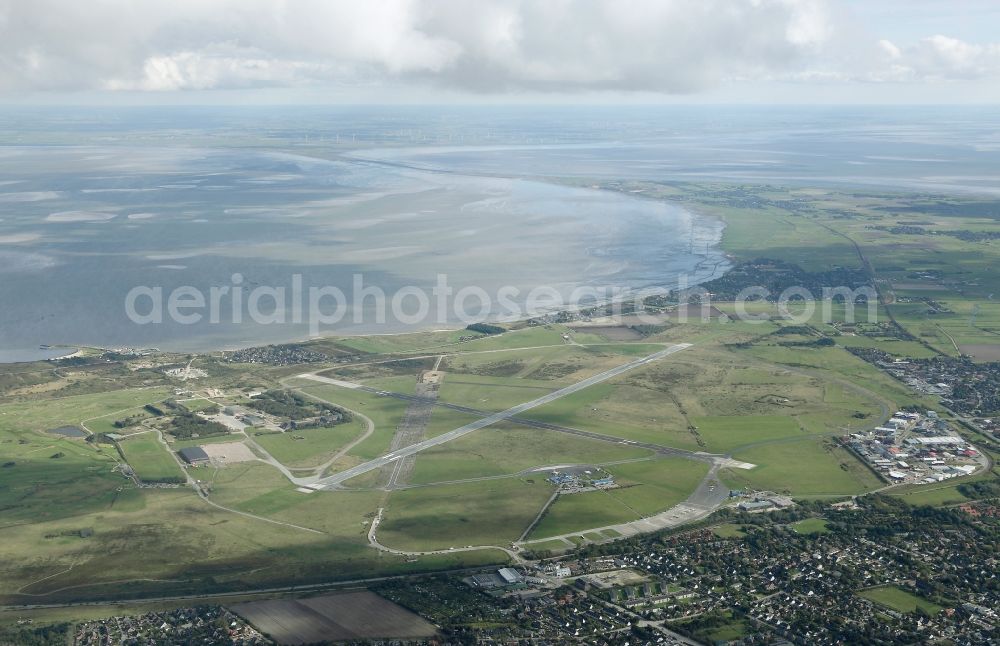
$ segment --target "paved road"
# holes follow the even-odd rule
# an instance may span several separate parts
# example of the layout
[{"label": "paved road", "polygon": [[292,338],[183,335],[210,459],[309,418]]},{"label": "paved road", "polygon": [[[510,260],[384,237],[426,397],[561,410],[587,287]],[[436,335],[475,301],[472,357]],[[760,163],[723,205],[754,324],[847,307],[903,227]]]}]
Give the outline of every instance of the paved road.
[{"label": "paved road", "polygon": [[524,560],[516,551],[504,546],[489,545],[454,547],[443,549],[420,551],[411,551],[401,550],[385,546],[378,541],[376,534],[379,525],[382,521],[384,508],[380,507],[370,526],[368,533],[368,540],[370,546],[381,551],[404,556],[418,556],[442,554],[451,554],[461,552],[484,551],[492,549],[505,553],[514,563],[519,565],[524,564]]},{"label": "paved road", "polygon": [[580,536],[583,532],[600,532],[611,529],[617,537],[607,541],[649,533],[690,523],[708,517],[728,499],[729,489],[719,482],[717,474],[722,465],[717,463],[712,465],[705,477],[693,493],[684,501],[666,510],[656,514],[628,522],[559,535],[529,540],[521,539],[515,544],[528,548],[534,543],[542,543],[554,540],[562,540],[567,541],[572,537]]},{"label": "paved road", "polygon": [[[693,451],[642,441],[631,440],[619,437],[522,417],[515,416],[507,419],[506,421],[520,425],[572,435],[605,442],[632,446],[648,449],[663,455],[669,455],[708,462],[713,462],[722,455],[701,451]],[[313,374],[297,375],[282,380],[283,386],[288,379],[303,378],[386,397],[390,397],[406,401],[420,401],[430,403],[436,406],[483,418],[493,415],[495,411],[487,411],[467,406],[421,397],[416,395],[382,390],[361,384],[333,379]],[[316,399],[321,399],[314,395],[303,393]]]},{"label": "paved road", "polygon": [[[433,414],[439,391],[439,385],[435,383],[425,383],[418,379],[415,389],[416,398],[410,401],[404,414],[398,425],[390,447],[390,451],[395,451],[401,448],[415,444],[424,439],[426,430]],[[404,484],[408,481],[415,465],[415,456],[408,456],[396,461],[387,478],[387,488],[391,489]]]},{"label": "paved road", "polygon": [[[576,383],[500,412],[494,413],[458,428],[429,439],[389,453],[373,460],[361,464],[308,485],[315,489],[327,489],[336,488],[346,481],[350,479],[427,449],[452,441],[477,430],[511,418],[530,409],[549,403],[632,370],[688,348],[692,345],[687,343],[674,345],[639,359],[621,365],[587,378]],[[345,382],[307,373],[297,376],[300,378],[347,387]],[[348,387],[358,388],[358,384],[352,384]]]},{"label": "paved road", "polygon": [[[657,444],[649,442],[630,440],[619,437],[522,417],[515,416],[507,419],[508,422],[539,429],[548,430],[611,443],[623,444],[648,449],[666,455],[673,455],[686,458],[705,461],[712,461],[717,455],[704,452],[696,452]],[[492,412],[461,405],[440,401],[434,401],[435,405],[476,416],[485,417],[492,415]],[[415,396],[399,393],[383,391],[361,385],[361,388],[373,393],[411,401]]]}]

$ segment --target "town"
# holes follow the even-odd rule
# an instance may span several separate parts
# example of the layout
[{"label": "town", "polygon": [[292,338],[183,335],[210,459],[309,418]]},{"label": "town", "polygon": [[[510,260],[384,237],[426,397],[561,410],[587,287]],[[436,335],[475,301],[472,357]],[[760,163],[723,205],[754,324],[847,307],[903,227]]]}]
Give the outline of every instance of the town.
[{"label": "town", "polygon": [[[586,643],[611,646],[729,644],[799,645],[948,643],[963,646],[997,643],[1000,638],[1000,581],[997,552],[1000,541],[1000,506],[984,500],[948,509],[909,506],[895,498],[878,494],[841,502],[807,502],[768,513],[750,513],[731,508],[699,526],[584,548],[566,556],[522,559],[518,565],[470,574],[441,574],[391,579],[369,585],[373,593],[428,620],[437,629],[434,637],[403,640],[413,644],[541,644]],[[207,643],[255,646],[276,643],[243,617],[245,604],[231,607],[208,606],[109,618],[77,625],[74,645]],[[398,643],[402,641],[358,640],[352,643]]]},{"label": "town", "polygon": [[907,644],[940,641],[967,646],[994,643],[1000,638],[1000,581],[996,551],[1000,535],[999,508],[988,502],[969,503],[958,509],[910,508],[892,497],[876,495],[838,503],[808,503],[766,514],[726,511],[722,520],[701,528],[586,548],[573,556],[550,558],[471,577],[436,576],[411,584],[384,583],[375,588],[380,594],[433,620],[455,641],[487,643],[708,644]]},{"label": "town", "polygon": [[842,441],[887,482],[895,484],[928,484],[956,477],[967,476],[989,467],[989,460],[964,438],[954,433],[935,411],[927,411],[925,415],[914,412],[898,411],[882,425],[870,431],[856,433],[843,437]]},{"label": "town", "polygon": [[875,348],[849,348],[852,353],[873,364],[909,386],[918,393],[941,396],[941,402],[960,415],[975,416],[1000,410],[1000,362],[988,362],[976,363],[967,357],[956,358],[939,356],[931,359],[900,358]]}]

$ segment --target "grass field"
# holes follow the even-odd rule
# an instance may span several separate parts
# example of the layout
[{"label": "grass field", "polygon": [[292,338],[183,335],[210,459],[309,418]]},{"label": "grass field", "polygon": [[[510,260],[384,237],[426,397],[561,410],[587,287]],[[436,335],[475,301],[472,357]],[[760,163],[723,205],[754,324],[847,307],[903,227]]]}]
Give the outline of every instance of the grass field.
[{"label": "grass field", "polygon": [[377,354],[410,353],[428,351],[445,348],[458,343],[459,337],[474,335],[474,333],[463,330],[428,332],[409,334],[366,336],[355,336],[336,339],[335,343],[338,348],[355,350],[362,353]]},{"label": "grass field", "polygon": [[777,439],[794,438],[803,434],[802,428],[793,417],[763,416],[744,416],[742,417],[697,417],[692,419],[699,435],[704,439],[707,449],[717,452],[726,452],[739,447]]},{"label": "grass field", "polygon": [[176,452],[182,448],[211,444],[232,442],[241,440],[243,436],[237,433],[224,434],[206,437],[178,440],[173,440],[168,436],[164,438],[169,442],[170,449]]},{"label": "grass field", "polygon": [[550,496],[553,487],[540,481],[530,483],[518,478],[405,490],[391,493],[378,536],[381,543],[394,548],[412,550],[446,549],[468,545],[506,545],[520,536]]},{"label": "grass field", "polygon": [[142,426],[134,425],[124,428],[120,428],[114,425],[116,421],[126,418],[134,418],[137,422],[144,419],[148,419],[153,416],[141,406],[122,411],[117,411],[113,414],[93,418],[86,421],[86,426],[89,431],[95,434],[126,434],[134,432],[138,430],[142,430]]},{"label": "grass field", "polygon": [[86,515],[124,502],[131,495],[120,491],[123,484],[123,477],[110,471],[119,459],[116,449],[108,445],[100,446],[77,439],[59,438],[44,431],[66,425],[79,425],[85,420],[103,416],[109,416],[147,402],[161,400],[167,392],[162,389],[138,389],[47,400],[44,405],[25,403],[0,405],[0,447],[6,467],[0,470],[0,507],[4,510],[0,528],[27,522],[42,522],[46,520]]},{"label": "grass field", "polygon": [[[566,343],[561,336],[566,330],[560,326],[544,326],[520,329],[494,336],[484,336],[465,330],[444,331],[391,335],[381,335],[362,337],[345,337],[334,340],[337,347],[373,354],[426,354],[460,352],[470,352],[549,345],[561,345]],[[459,337],[479,336],[469,341],[459,342]]]},{"label": "grass field", "polygon": [[[373,571],[401,571],[505,561],[504,555],[493,550],[425,558],[419,564],[371,552],[366,545],[364,524],[377,505],[378,495],[355,494],[308,496],[292,491],[286,480],[272,468],[257,464],[194,470],[197,477],[214,481],[212,499],[223,505],[305,526],[315,523],[324,534],[313,534],[212,508],[197,500],[189,490],[138,490],[111,469],[118,458],[115,448],[47,435],[45,430],[95,419],[113,419],[152,401],[160,401],[168,395],[164,390],[144,389],[85,395],[47,402],[45,406],[14,404],[0,406],[0,441],[10,466],[0,470],[0,502],[5,510],[0,525],[0,597],[16,603],[17,597],[6,596],[26,584],[30,592],[55,592],[46,599],[99,597],[101,593],[116,593],[116,586],[93,586],[99,583],[128,578],[161,579],[159,583],[133,584],[130,590],[205,589],[205,576],[213,578],[212,586],[243,585],[280,580],[326,579]],[[125,440],[125,452],[144,476],[181,473],[163,446],[156,443],[151,433]],[[391,399],[377,402],[386,405],[380,414],[384,419],[392,416]],[[79,538],[80,529],[94,530],[90,538]],[[337,553],[336,566],[321,565]]]},{"label": "grass field", "polygon": [[531,540],[578,532],[588,529],[627,522],[639,519],[641,515],[605,491],[593,491],[568,495],[562,495],[554,502],[545,515],[527,538]]},{"label": "grass field", "polygon": [[[602,338],[599,345],[585,347],[565,343],[560,337],[560,344],[524,349],[508,348],[500,352],[470,352],[448,356],[442,364],[442,369],[449,373],[489,377],[514,378],[538,382],[556,383],[567,380],[573,382],[625,362],[628,358],[637,354],[649,353],[659,348],[655,345],[622,343],[605,343]],[[582,335],[574,334],[578,342]]]},{"label": "grass field", "polygon": [[807,437],[799,440],[767,444],[734,453],[734,458],[758,465],[754,469],[746,470],[729,469],[723,473],[723,479],[733,488],[751,487],[802,496],[832,496],[855,495],[877,488],[883,485],[868,469],[847,452],[825,440]]},{"label": "grass field", "polygon": [[440,389],[439,397],[443,401],[488,411],[501,411],[545,395],[568,383],[525,379],[513,377],[502,377],[452,373],[448,373]]},{"label": "grass field", "polygon": [[698,461],[675,458],[667,458],[649,461],[617,465],[608,468],[615,476],[620,488],[607,490],[609,495],[642,516],[652,515],[680,503],[690,495],[708,472],[708,464]]},{"label": "grass field", "polygon": [[281,463],[289,467],[296,468],[317,466],[327,460],[340,448],[362,434],[364,426],[361,420],[356,419],[349,422],[331,427],[313,428],[289,431],[282,433],[266,433],[259,435],[254,435],[253,439]]},{"label": "grass field", "polygon": [[677,625],[685,626],[699,643],[712,644],[723,644],[739,640],[751,630],[747,622],[733,618],[732,612],[717,612],[711,623],[706,625],[700,625],[692,630],[694,626],[690,624],[698,625],[698,619],[679,621]]},{"label": "grass field", "polygon": [[194,412],[200,411],[217,406],[212,401],[201,398],[194,398],[192,399],[187,399],[179,401],[187,410]]},{"label": "grass field", "polygon": [[[595,464],[646,457],[652,453],[648,450],[582,438],[574,438],[558,432],[499,423],[475,432],[452,442],[424,451],[417,456],[411,482],[426,483],[486,476],[517,473],[525,469],[566,464]],[[539,481],[544,480],[549,474],[545,471],[536,475]]]},{"label": "grass field", "polygon": [[731,523],[723,523],[712,528],[712,533],[721,538],[742,538],[747,535],[743,528],[743,526]]},{"label": "grass field", "polygon": [[705,630],[700,633],[705,639],[711,643],[724,643],[740,639],[744,635],[748,632],[749,628],[746,622],[735,620],[733,621],[713,628],[709,630]]},{"label": "grass field", "polygon": [[573,548],[563,541],[556,539],[558,540],[545,541],[541,541],[537,543],[532,543],[529,549],[536,554],[541,553],[550,552],[558,554]]},{"label": "grass field", "polygon": [[140,479],[146,482],[184,482],[185,477],[183,472],[176,461],[165,446],[161,444],[155,432],[147,432],[134,435],[122,440],[118,444],[126,460]]},{"label": "grass field", "polygon": [[[377,494],[300,495],[301,504],[277,510],[273,502],[268,509],[280,520],[304,525],[314,521],[324,533],[312,533],[239,515],[205,505],[188,490],[142,490],[142,506],[104,506],[99,517],[77,517],[0,527],[0,598],[13,602],[25,599],[11,594],[19,587],[36,594],[48,592],[46,599],[75,598],[100,598],[102,594],[119,594],[115,587],[100,583],[147,578],[158,581],[134,582],[126,588],[132,593],[160,593],[172,589],[203,591],[222,588],[241,588],[284,581],[288,584],[366,576],[376,569],[382,572],[401,572],[505,562],[504,555],[494,550],[428,557],[412,563],[401,557],[377,553],[365,544],[365,523],[377,501]],[[95,531],[90,538],[77,538],[71,533],[89,527]],[[265,510],[265,506],[248,501],[246,508]]]},{"label": "grass field", "polygon": [[900,383],[871,365],[840,348],[811,348],[807,349],[791,348],[769,345],[755,345],[743,352],[770,363],[783,364],[793,367],[810,370],[817,374],[835,378],[844,378],[856,386],[864,389],[881,398],[892,407],[898,407],[901,403],[919,400]]},{"label": "grass field", "polygon": [[559,496],[528,538],[535,539],[583,531],[587,529],[631,521],[660,512],[681,502],[691,494],[708,471],[706,463],[678,458],[667,458],[612,466],[607,469],[615,475],[619,488]]},{"label": "grass field", "polygon": [[379,396],[360,391],[325,385],[317,385],[313,382],[303,381],[302,391],[330,402],[364,414],[372,420],[375,426],[375,433],[352,449],[351,455],[364,460],[375,458],[387,451],[397,426],[407,407],[407,402],[399,399]]},{"label": "grass field", "polygon": [[44,405],[29,402],[6,404],[0,406],[4,415],[0,419],[0,432],[5,432],[20,436],[27,432],[38,432],[65,425],[79,425],[84,422],[110,417],[114,419],[118,415],[124,416],[134,409],[141,408],[144,404],[160,401],[166,397],[169,391],[163,388],[139,388],[128,390],[118,390],[93,394],[87,394],[46,400]]},{"label": "grass field", "polygon": [[596,385],[532,410],[528,416],[534,419],[569,426],[625,439],[648,442],[680,448],[697,448],[697,441],[688,429],[688,423],[677,404],[659,391],[612,382]]},{"label": "grass field", "polygon": [[433,412],[430,420],[423,435],[427,438],[431,438],[441,434],[458,428],[478,419],[478,416],[472,415],[458,411],[442,407],[436,407]]},{"label": "grass field", "polygon": [[825,520],[821,518],[808,518],[792,524],[791,527],[796,533],[807,535],[815,535],[827,533],[829,531]]},{"label": "grass field", "polygon": [[[269,496],[283,496],[294,492],[294,488],[277,469],[261,462],[244,462],[217,469],[193,469],[192,474],[210,483],[210,499],[225,506],[255,513],[264,509],[254,509],[252,501],[258,501]],[[296,500],[306,498],[303,494],[288,497]]]},{"label": "grass field", "polygon": [[900,588],[892,585],[861,590],[858,595],[890,609],[905,613],[913,613],[919,608],[931,615],[935,615],[942,610],[940,606]]},{"label": "grass field", "polygon": [[[14,466],[0,469],[0,503],[3,507],[0,529],[27,523],[39,523],[47,520],[84,516],[111,508],[132,495],[121,491],[124,481],[123,476],[110,472],[115,462],[110,456],[94,458],[74,449],[67,439],[56,444],[46,444],[35,449],[36,455],[23,454],[14,459],[7,455],[3,456],[6,462],[13,462]],[[62,452],[64,457],[57,459],[50,457]]]},{"label": "grass field", "polygon": [[944,486],[930,486],[901,490],[891,490],[891,494],[911,505],[918,506],[924,505],[933,506],[941,506],[965,502],[969,499],[958,490],[958,485],[953,484]]},{"label": "grass field", "polygon": [[559,325],[544,325],[546,326],[527,327],[499,335],[481,337],[463,344],[461,350],[468,352],[478,352],[489,350],[532,347],[554,345],[567,345],[561,335],[569,331],[566,327]]}]

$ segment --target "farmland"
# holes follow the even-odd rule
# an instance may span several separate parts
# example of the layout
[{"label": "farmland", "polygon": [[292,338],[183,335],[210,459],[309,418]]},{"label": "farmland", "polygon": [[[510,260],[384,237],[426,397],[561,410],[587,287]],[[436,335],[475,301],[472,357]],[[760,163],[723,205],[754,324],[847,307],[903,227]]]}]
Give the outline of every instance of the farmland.
[{"label": "farmland", "polygon": [[433,636],[436,631],[433,625],[414,614],[370,592],[364,591],[321,596],[305,599],[256,601],[233,606],[234,611],[281,644],[384,638],[413,639]]}]

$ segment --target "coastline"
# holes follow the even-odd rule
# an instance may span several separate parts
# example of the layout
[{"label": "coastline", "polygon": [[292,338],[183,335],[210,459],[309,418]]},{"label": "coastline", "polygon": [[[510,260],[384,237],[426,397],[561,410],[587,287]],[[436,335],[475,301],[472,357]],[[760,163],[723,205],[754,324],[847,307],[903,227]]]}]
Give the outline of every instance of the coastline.
[{"label": "coastline", "polygon": [[43,361],[74,358],[83,355],[83,347],[71,344],[60,344],[47,347],[29,348],[8,348],[0,349],[0,365],[11,365],[23,363],[32,363]]},{"label": "coastline", "polygon": [[[425,325],[413,324],[401,329],[378,331],[363,328],[367,323],[349,324],[343,329],[322,330],[319,335],[303,334],[302,324],[252,324],[261,327],[288,327],[284,334],[264,335],[258,340],[245,338],[228,342],[216,335],[214,340],[207,335],[200,337],[193,335],[186,338],[155,338],[119,343],[97,342],[77,343],[61,342],[50,347],[74,348],[73,352],[61,355],[17,349],[12,361],[4,359],[4,350],[0,350],[0,364],[25,363],[50,359],[65,359],[82,355],[80,348],[88,347],[109,350],[122,347],[157,348],[159,352],[181,354],[205,354],[236,351],[247,348],[315,342],[321,339],[378,336],[396,336],[437,331],[456,331],[465,328],[465,322],[456,319],[454,323],[437,321]],[[668,200],[655,200],[677,207],[691,218],[689,254],[692,262],[685,271],[676,271],[672,277],[665,275],[660,278],[650,277],[642,287],[623,286],[622,295],[608,301],[587,303],[585,307],[599,306],[668,292],[681,287],[688,287],[712,280],[725,274],[732,266],[732,258],[721,247],[726,225],[726,221],[717,215],[704,213],[687,205],[674,204]],[[516,324],[541,315],[584,308],[562,302],[548,309],[540,308],[530,315],[520,311],[521,316],[513,319],[485,316],[483,321]],[[517,179],[557,186],[567,186],[554,178],[527,178],[490,175],[502,179]],[[592,186],[578,188],[603,193],[623,194],[612,189]],[[640,266],[655,268],[655,260],[640,259]],[[638,195],[625,195],[631,200],[647,201],[650,197]],[[406,325],[397,321],[379,324],[387,327]],[[421,172],[435,172],[423,168]]]},{"label": "coastline", "polygon": [[[171,343],[161,343],[155,352],[163,354],[208,354],[224,352],[232,352],[257,347],[303,344],[327,339],[402,336],[424,333],[447,332],[455,332],[463,330],[466,326],[459,322],[452,326],[440,327],[440,324],[429,324],[425,326],[415,326],[411,329],[387,332],[347,331],[332,330],[315,336],[289,336],[281,339],[265,341],[255,344],[230,344],[217,345],[207,348],[189,348],[171,347]],[[618,298],[602,302],[588,303],[586,307],[601,307],[624,301],[669,293],[674,287],[659,286],[636,289]],[[722,254],[722,260],[714,264],[710,274],[688,284],[689,287],[720,277],[731,267],[732,261],[728,254]],[[14,363],[24,363],[52,359],[65,359],[84,355],[83,348],[90,348],[108,351],[116,348],[80,344],[66,347],[76,348],[74,352],[66,355],[23,361],[9,362],[0,360],[0,365]],[[551,309],[539,312],[534,315],[503,321],[505,325],[523,324],[530,320],[539,316],[555,314],[562,311],[579,311],[584,306],[555,306]],[[723,272],[717,269],[724,264],[730,265]],[[487,318],[484,322],[495,322]]]}]

